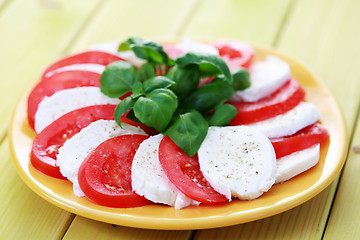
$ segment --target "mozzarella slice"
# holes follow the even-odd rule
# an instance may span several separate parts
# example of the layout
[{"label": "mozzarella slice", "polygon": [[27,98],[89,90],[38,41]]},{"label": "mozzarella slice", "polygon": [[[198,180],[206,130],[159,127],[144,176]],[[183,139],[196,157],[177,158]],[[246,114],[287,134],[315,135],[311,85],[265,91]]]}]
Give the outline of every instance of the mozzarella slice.
[{"label": "mozzarella slice", "polygon": [[306,102],[302,102],[291,110],[285,113],[263,121],[252,124],[246,125],[261,132],[269,138],[275,138],[293,135],[293,134],[307,126],[308,126],[320,120],[320,115],[316,108],[312,103]]},{"label": "mozzarella slice", "polygon": [[73,190],[75,195],[80,196],[84,196],[84,195],[79,186],[77,177],[79,168],[81,164],[89,154],[93,150],[99,145],[103,142],[110,138],[121,135],[128,134],[139,134],[146,135],[142,129],[123,123],[122,122],[122,127],[119,127],[114,120],[99,120],[92,123],[86,127],[81,130],[81,131],[65,142],[63,146],[59,149],[59,153],[57,156],[57,163],[63,176],[69,179],[73,184]]},{"label": "mozzarella slice", "polygon": [[136,66],[140,66],[144,64],[146,61],[137,57],[134,53],[133,51],[126,51],[118,52],[119,42],[110,42],[106,43],[98,44],[92,46],[91,49],[92,50],[96,50],[110,53],[118,56],[124,59],[125,59]]},{"label": "mozzarella slice", "polygon": [[178,190],[170,181],[162,169],[159,161],[158,152],[159,145],[164,135],[158,134],[147,139],[141,143],[134,157],[132,165],[132,189],[138,194],[152,201],[152,202],[166,204],[174,207],[178,209],[191,205],[198,205],[199,203],[187,197]]},{"label": "mozzarella slice", "polygon": [[58,68],[54,70],[49,72],[44,76],[49,77],[50,77],[55,74],[61,72],[78,70],[79,71],[85,71],[94,72],[100,74],[102,74],[105,69],[106,66],[98,64],[95,64],[90,63],[86,64],[73,64]]},{"label": "mozzarella slice", "polygon": [[175,46],[186,53],[189,52],[205,54],[219,55],[219,51],[213,46],[208,44],[200,43],[202,42],[193,41],[189,39],[183,39],[181,43],[180,43]]},{"label": "mozzarella slice", "polygon": [[276,159],[274,150],[269,139],[259,132],[245,126],[236,126],[232,127],[210,127],[207,135],[198,152],[200,168],[204,176],[214,189],[228,198],[235,197],[246,200],[255,199],[271,188],[275,181]]},{"label": "mozzarella slice", "polygon": [[116,98],[110,98],[102,94],[99,87],[80,87],[78,88],[67,89],[59,91],[48,97],[45,97],[40,103],[37,111],[35,115],[35,130],[38,134],[46,127],[59,117],[67,113],[76,109],[84,107],[93,105],[110,104],[117,104],[121,101]]},{"label": "mozzarella slice", "polygon": [[290,155],[281,158],[277,160],[276,179],[276,183],[280,183],[290,179],[299,174],[309,169],[317,164],[319,160],[320,156],[320,144],[316,144],[316,145],[304,150],[296,152]]},{"label": "mozzarella slice", "polygon": [[254,102],[259,100],[273,93],[281,87],[287,80],[291,78],[291,73],[289,65],[285,62],[276,57],[272,56],[268,56],[264,61],[255,62],[249,69],[251,86],[243,91],[238,91],[233,95],[232,101],[239,101]]}]

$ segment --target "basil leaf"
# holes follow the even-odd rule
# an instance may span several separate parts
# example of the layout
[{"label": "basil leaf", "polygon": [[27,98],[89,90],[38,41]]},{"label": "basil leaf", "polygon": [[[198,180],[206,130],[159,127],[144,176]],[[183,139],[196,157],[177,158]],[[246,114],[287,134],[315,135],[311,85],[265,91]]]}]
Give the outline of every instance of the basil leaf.
[{"label": "basil leaf", "polygon": [[233,88],[227,83],[222,80],[217,78],[210,82],[202,86],[195,91],[182,101],[181,105],[183,109],[187,110],[188,109],[195,109],[202,113],[206,113],[214,109],[219,105],[225,102],[231,98],[235,92]]},{"label": "basil leaf", "polygon": [[208,128],[208,123],[198,111],[193,110],[193,111],[179,115],[175,119],[165,132],[164,134],[169,136],[184,152],[190,156],[194,156],[198,151],[201,145],[207,134]]},{"label": "basil leaf", "polygon": [[232,119],[236,116],[238,112],[236,108],[232,105],[228,104],[223,104],[219,106],[218,106],[215,111],[212,115],[209,115],[208,122],[210,126],[224,126],[229,125]]},{"label": "basil leaf", "polygon": [[233,82],[232,85],[235,91],[242,90],[246,89],[246,88],[250,87],[250,77],[249,73],[246,69],[242,68],[238,68],[231,72],[233,78]]},{"label": "basil leaf", "polygon": [[119,51],[127,50],[128,48],[132,49],[136,56],[149,62],[154,64],[159,65],[165,64],[166,68],[166,73],[173,64],[174,66],[174,61],[168,57],[168,56],[160,44],[150,41],[146,41],[139,38],[135,38],[130,38],[119,46]]},{"label": "basil leaf", "polygon": [[137,75],[136,68],[131,64],[127,62],[123,61],[119,61],[111,63],[107,66],[101,76],[100,81],[100,87],[102,92],[106,95],[110,97],[120,97],[127,93],[131,91],[133,86],[137,81]]},{"label": "basil leaf", "polygon": [[175,94],[171,90],[167,89],[156,89],[148,94],[146,97],[140,97],[136,102],[133,108],[136,118],[146,125],[155,129],[160,132],[164,131],[168,125],[174,113],[177,108],[177,98]]},{"label": "basil leaf", "polygon": [[139,81],[137,81],[133,86],[132,91],[132,93],[131,97],[133,98],[137,98],[143,95],[144,95],[145,91],[144,93],[144,85]]},{"label": "basil leaf", "polygon": [[230,84],[232,83],[232,77],[229,69],[227,65],[224,60],[220,57],[216,55],[206,54],[190,53],[188,53],[176,59],[176,64],[177,64],[181,67],[185,67],[191,64],[193,64],[198,65],[202,76],[215,76],[221,74],[223,74],[227,82]]},{"label": "basil leaf", "polygon": [[180,67],[175,65],[173,69],[167,74],[167,78],[168,77],[174,81],[175,83],[171,88],[172,91],[177,95],[179,99],[181,99],[188,95],[190,93],[197,89],[198,86],[200,81],[200,72],[197,65],[190,65],[186,67]]},{"label": "basil leaf", "polygon": [[114,116],[115,120],[120,127],[121,127],[121,123],[120,120],[123,115],[128,111],[131,110],[134,105],[136,101],[136,98],[133,98],[130,96],[124,99],[119,103],[115,109]]},{"label": "basil leaf", "polygon": [[141,82],[143,82],[148,79],[156,76],[156,72],[153,64],[152,64],[148,62],[140,66],[140,68],[138,70],[138,77]]},{"label": "basil leaf", "polygon": [[174,86],[175,82],[168,78],[163,76],[156,76],[145,81],[144,84],[144,90],[146,94],[149,93],[154,90],[160,88],[170,88],[173,84]]}]

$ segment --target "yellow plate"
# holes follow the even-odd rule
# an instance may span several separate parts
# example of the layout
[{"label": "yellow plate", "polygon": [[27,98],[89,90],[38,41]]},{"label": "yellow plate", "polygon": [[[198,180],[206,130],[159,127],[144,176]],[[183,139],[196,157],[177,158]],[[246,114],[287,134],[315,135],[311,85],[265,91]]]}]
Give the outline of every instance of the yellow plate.
[{"label": "yellow plate", "polygon": [[293,60],[277,52],[261,48],[256,48],[256,59],[262,59],[269,54],[278,56],[290,64],[293,77],[299,81],[306,90],[306,100],[315,104],[322,117],[322,123],[328,130],[330,134],[330,141],[328,145],[322,148],[320,162],[313,168],[284,183],[275,185],[271,189],[256,200],[248,201],[235,200],[230,203],[214,206],[192,206],[179,210],[166,206],[154,204],[136,208],[120,209],[99,206],[83,197],[76,197],[72,192],[72,186],[70,182],[49,177],[35,170],[29,163],[29,155],[33,139],[35,135],[28,125],[26,118],[26,111],[27,97],[22,98],[14,114],[9,134],[13,161],[19,174],[25,183],[36,193],[43,198],[57,206],[66,210],[85,217],[113,224],[140,228],[178,230],[191,229],[201,229],[228,226],[252,221],[274,215],[294,207],[312,198],[330,184],[339,173],[345,161],[348,145],[348,140],[346,126],[341,112],[333,97],[326,87],[301,65]]}]

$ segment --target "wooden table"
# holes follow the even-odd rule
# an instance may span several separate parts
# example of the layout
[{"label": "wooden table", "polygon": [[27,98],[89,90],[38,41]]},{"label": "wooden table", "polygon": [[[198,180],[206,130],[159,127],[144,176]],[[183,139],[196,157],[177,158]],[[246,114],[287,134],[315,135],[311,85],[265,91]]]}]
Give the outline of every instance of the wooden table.
[{"label": "wooden table", "polygon": [[[360,239],[360,175],[360,131],[358,118],[360,98],[360,35],[359,31],[360,15],[360,1],[356,0],[174,0],[131,0],[79,0],[75,1],[55,0],[28,1],[24,0],[0,0],[0,137],[1,141],[0,150],[0,239],[198,239],[315,239]],[[22,181],[17,174],[11,160],[7,131],[13,111],[19,98],[36,80],[45,66],[59,57],[69,53],[84,49],[95,43],[125,39],[130,36],[138,36],[150,39],[162,39],[188,37],[207,40],[222,39],[230,39],[239,40],[277,49],[304,63],[311,70],[326,84],[336,97],[344,113],[348,127],[351,144],[346,164],[342,173],[331,185],[313,199],[291,210],[262,220],[234,226],[215,229],[191,231],[166,231],[146,230],[110,225],[74,215],[50,204],[31,191]]]}]

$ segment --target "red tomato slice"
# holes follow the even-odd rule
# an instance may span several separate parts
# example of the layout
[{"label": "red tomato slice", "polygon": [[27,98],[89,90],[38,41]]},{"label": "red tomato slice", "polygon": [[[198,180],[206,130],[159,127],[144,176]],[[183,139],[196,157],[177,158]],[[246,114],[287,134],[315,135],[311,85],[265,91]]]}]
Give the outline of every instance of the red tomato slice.
[{"label": "red tomato slice", "polygon": [[63,145],[66,140],[70,138],[92,122],[101,119],[110,120],[114,120],[114,112],[116,105],[96,105],[75,110],[64,115],[56,120],[47,127],[39,134],[35,138],[32,146],[31,157],[31,164],[38,170],[47,175],[58,178],[65,179],[60,172],[59,168],[56,164],[56,160],[59,148]]},{"label": "red tomato slice", "polygon": [[329,135],[326,129],[324,129],[321,125],[317,124],[313,124],[303,129],[291,136],[287,137],[272,139],[271,140],[273,146],[276,154],[277,159],[298,151],[300,151],[312,146],[318,143],[323,143],[327,139]]},{"label": "red tomato slice", "polygon": [[56,92],[60,90],[78,87],[87,86],[100,86],[100,79],[101,75],[97,73],[86,71],[63,71],[55,74],[38,83],[35,87],[30,94],[28,98],[28,121],[30,126],[34,129],[35,114],[38,108],[39,103],[42,101],[45,96],[51,96]]},{"label": "red tomato slice", "polygon": [[78,179],[80,187],[86,196],[91,200],[101,205],[111,207],[124,208],[141,206],[150,202],[143,197],[138,195],[132,190],[131,181],[131,167],[134,156],[141,142],[149,137],[142,135],[122,135],[107,140],[98,146],[84,161],[80,167],[78,175]]},{"label": "red tomato slice", "polygon": [[255,53],[253,48],[250,46],[246,44],[237,42],[222,42],[214,44],[214,47],[218,49],[220,55],[225,61],[227,63],[230,70],[240,67],[248,68],[250,66]]},{"label": "red tomato slice", "polygon": [[90,63],[103,65],[107,65],[110,63],[121,60],[126,61],[125,59],[121,58],[120,57],[110,53],[99,51],[88,51],[84,52],[69,56],[62,59],[49,66],[44,72],[43,74],[43,78],[45,77],[46,73],[50,72],[58,68],[63,67],[69,65],[75,64]]},{"label": "red tomato slice", "polygon": [[265,120],[272,117],[282,114],[290,110],[300,103],[304,98],[305,92],[298,82],[292,79],[285,83],[282,87],[274,93],[269,96],[262,99],[256,102],[229,102],[237,108],[238,112],[237,116],[233,119],[230,125],[236,125],[249,124]]},{"label": "red tomato slice", "polygon": [[198,156],[190,157],[185,153],[166,135],[160,143],[159,148],[159,160],[162,167],[169,180],[185,195],[192,199],[202,203],[212,204],[217,203],[229,201],[226,197],[215,191],[205,179],[200,169],[198,161]]}]

